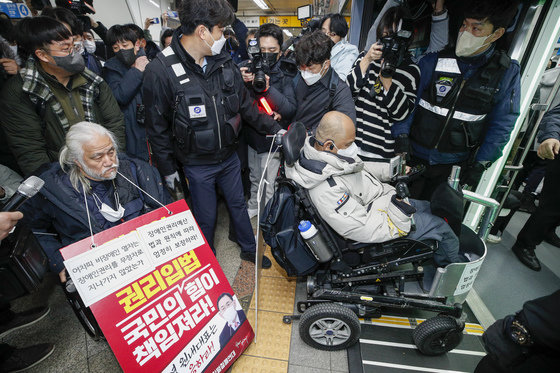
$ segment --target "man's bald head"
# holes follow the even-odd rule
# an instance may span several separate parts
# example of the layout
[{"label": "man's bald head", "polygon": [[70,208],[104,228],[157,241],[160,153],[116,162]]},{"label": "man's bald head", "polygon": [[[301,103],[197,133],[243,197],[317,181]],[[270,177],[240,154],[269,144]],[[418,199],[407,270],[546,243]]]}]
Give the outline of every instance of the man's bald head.
[{"label": "man's bald head", "polygon": [[325,114],[321,120],[316,130],[315,138],[323,145],[315,144],[319,151],[320,150],[329,151],[335,153],[341,149],[345,149],[353,143],[355,139],[355,126],[351,118],[340,112],[332,111]]}]

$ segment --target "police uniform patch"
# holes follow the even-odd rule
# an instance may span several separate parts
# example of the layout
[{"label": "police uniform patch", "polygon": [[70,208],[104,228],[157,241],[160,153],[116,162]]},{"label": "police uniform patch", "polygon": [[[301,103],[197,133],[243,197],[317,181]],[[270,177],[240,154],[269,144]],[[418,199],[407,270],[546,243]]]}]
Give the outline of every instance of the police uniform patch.
[{"label": "police uniform patch", "polygon": [[449,77],[441,76],[438,80],[435,85],[436,85],[436,92],[437,96],[441,97],[445,97],[452,87],[454,79]]},{"label": "police uniform patch", "polygon": [[337,205],[341,205],[346,202],[349,196],[348,193],[344,193],[342,197],[337,201]]},{"label": "police uniform patch", "polygon": [[189,111],[189,116],[191,119],[200,118],[205,118],[206,116],[206,110],[205,106],[201,104],[202,105],[193,105],[188,107]]}]

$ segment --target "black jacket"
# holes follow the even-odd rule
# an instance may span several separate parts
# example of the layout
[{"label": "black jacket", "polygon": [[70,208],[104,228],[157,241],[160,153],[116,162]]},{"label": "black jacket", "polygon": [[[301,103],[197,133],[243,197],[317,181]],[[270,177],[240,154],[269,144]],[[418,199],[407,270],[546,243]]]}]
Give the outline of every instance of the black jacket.
[{"label": "black jacket", "polygon": [[[268,91],[262,94],[257,94],[253,91],[252,86],[247,86],[255,99],[265,98],[273,111],[279,113],[282,117],[280,124],[282,128],[287,129],[296,113],[297,105],[293,83],[293,79],[297,71],[297,67],[293,61],[287,59],[281,58],[272,68],[268,74],[270,78]],[[263,153],[269,151],[272,140],[261,134],[248,125],[244,130],[248,145],[257,151],[257,153]],[[245,67],[243,63],[238,66]]]},{"label": "black jacket", "polygon": [[542,120],[540,124],[538,135],[538,141],[541,142],[548,139],[552,138],[560,140],[560,104],[551,109],[544,115]]},{"label": "black jacket", "polygon": [[176,170],[178,161],[185,165],[216,164],[228,158],[236,149],[241,116],[245,122],[264,134],[274,134],[282,127],[266,114],[261,114],[244,84],[239,70],[225,51],[218,55],[206,57],[207,64],[204,71],[184,49],[180,43],[180,29],[173,35],[171,49],[179,62],[174,65],[178,70],[185,70],[183,74],[182,85],[172,69],[166,66],[161,60],[167,58],[162,52],[146,67],[143,89],[144,102],[146,109],[146,130],[159,171],[164,176],[173,174]]},{"label": "black jacket", "polygon": [[[295,92],[298,105],[298,109],[294,121],[299,121],[303,123],[308,130],[315,130],[324,114],[330,111],[338,111],[348,115],[356,124],[356,113],[355,104],[349,87],[345,82],[341,80],[331,67],[330,67],[323,77],[315,84],[308,86],[298,73],[296,80],[296,88]],[[334,84],[334,89],[331,89],[331,84]]]}]

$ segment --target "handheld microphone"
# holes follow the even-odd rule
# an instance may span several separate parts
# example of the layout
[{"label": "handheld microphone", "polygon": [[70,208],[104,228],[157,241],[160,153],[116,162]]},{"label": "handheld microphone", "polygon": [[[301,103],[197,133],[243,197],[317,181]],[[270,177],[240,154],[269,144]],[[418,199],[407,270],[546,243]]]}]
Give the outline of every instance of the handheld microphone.
[{"label": "handheld microphone", "polygon": [[44,184],[43,180],[36,176],[31,176],[21,183],[16,192],[2,208],[2,212],[9,212],[17,210],[27,199],[32,197],[42,188]]}]

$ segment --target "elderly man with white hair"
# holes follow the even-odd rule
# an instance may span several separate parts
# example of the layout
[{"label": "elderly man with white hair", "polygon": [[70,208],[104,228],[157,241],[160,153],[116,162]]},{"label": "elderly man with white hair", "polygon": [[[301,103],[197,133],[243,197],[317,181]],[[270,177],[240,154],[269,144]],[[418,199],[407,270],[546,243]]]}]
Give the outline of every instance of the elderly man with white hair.
[{"label": "elderly man with white hair", "polygon": [[[65,145],[61,149],[58,162],[51,163],[45,168],[38,170],[38,175],[46,182],[39,194],[33,198],[25,205],[24,212],[31,226],[49,259],[49,264],[52,271],[58,273],[62,282],[67,280],[60,249],[90,235],[90,229],[95,234],[160,207],[158,203],[142,192],[139,187],[162,204],[170,203],[170,199],[161,181],[158,171],[145,162],[119,153],[115,137],[110,131],[98,124],[87,122],[81,122],[71,126],[66,135]],[[51,233],[55,231],[57,236],[39,233]]]}]

